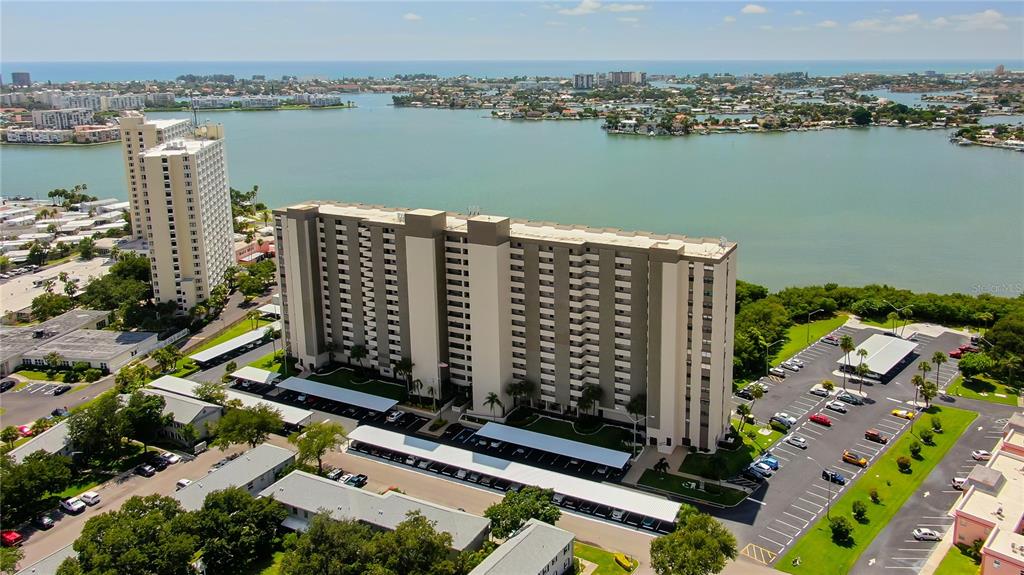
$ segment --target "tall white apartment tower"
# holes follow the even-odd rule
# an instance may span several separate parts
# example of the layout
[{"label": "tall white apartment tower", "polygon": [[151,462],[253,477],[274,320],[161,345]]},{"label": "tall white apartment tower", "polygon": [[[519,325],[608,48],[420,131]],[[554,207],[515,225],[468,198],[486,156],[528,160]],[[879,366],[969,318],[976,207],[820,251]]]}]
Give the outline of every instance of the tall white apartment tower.
[{"label": "tall white apartment tower", "polygon": [[133,239],[145,240],[147,236],[144,221],[144,211],[140,200],[139,155],[148,149],[170,140],[193,136],[193,125],[189,119],[155,119],[147,120],[143,114],[137,111],[122,112],[120,119],[120,125],[123,155],[129,193],[131,223]]},{"label": "tall white apartment tower", "polygon": [[455,389],[472,397],[471,411],[491,416],[487,398],[493,392],[509,407],[508,385],[519,379],[535,383],[534,405],[554,413],[573,413],[586,385],[601,389],[596,412],[610,421],[632,422],[627,406],[637,396],[646,396],[648,441],[664,453],[684,445],[714,451],[730,426],[736,263],[736,244],[723,240],[531,222],[486,215],[468,216],[427,209],[405,210],[362,205],[315,203],[275,210],[277,253],[285,346],[308,369],[332,361],[348,361],[357,345],[367,351],[363,365],[391,377],[402,358],[414,362],[412,377],[422,383],[421,395],[445,398]]},{"label": "tall white apartment tower", "polygon": [[197,130],[195,138],[173,139],[147,149],[137,156],[138,200],[140,226],[149,247],[154,294],[157,301],[175,301],[181,310],[187,310],[210,296],[211,289],[222,282],[225,270],[234,263],[232,216],[222,128],[218,125],[208,125]]}]

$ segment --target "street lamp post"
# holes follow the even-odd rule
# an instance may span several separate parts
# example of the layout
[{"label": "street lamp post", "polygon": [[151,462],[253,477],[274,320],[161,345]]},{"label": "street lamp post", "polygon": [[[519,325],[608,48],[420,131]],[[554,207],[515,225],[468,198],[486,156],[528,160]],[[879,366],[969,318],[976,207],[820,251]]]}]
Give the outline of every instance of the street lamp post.
[{"label": "street lamp post", "polygon": [[765,375],[768,375],[769,371],[768,364],[768,353],[770,348],[778,343],[782,343],[786,340],[781,339],[771,343],[765,343]]},{"label": "street lamp post", "polygon": [[809,345],[810,329],[810,321],[812,316],[817,313],[825,311],[822,309],[818,309],[809,313],[808,312],[807,321],[807,332],[806,345]]},{"label": "street lamp post", "polygon": [[[905,310],[913,307],[913,305],[909,304],[901,308],[897,308],[896,306],[884,299],[882,301],[887,304],[891,307],[896,311],[898,315],[901,315],[904,309]],[[896,334],[894,325],[894,335]]]},{"label": "street lamp post", "polygon": [[[832,498],[832,490],[831,488],[832,482],[830,478],[827,482],[828,488],[828,498],[826,506],[826,518],[830,519],[830,509]],[[826,469],[813,459],[809,456],[805,456],[808,460],[813,462],[821,468],[824,473]]]},{"label": "street lamp post", "polygon": [[636,457],[636,450],[638,443],[636,439],[638,430],[637,428],[639,421],[645,421],[657,417],[653,415],[644,415],[632,420],[634,425],[633,434],[633,456]]}]

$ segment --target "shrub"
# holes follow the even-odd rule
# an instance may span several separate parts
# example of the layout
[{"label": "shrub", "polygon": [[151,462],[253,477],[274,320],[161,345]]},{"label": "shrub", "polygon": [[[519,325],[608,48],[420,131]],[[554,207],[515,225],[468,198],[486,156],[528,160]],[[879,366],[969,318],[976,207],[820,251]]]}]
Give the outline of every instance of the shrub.
[{"label": "shrub", "polygon": [[838,516],[830,518],[829,523],[832,535],[833,541],[840,542],[845,542],[849,540],[853,530],[853,526],[849,520],[842,516]]},{"label": "shrub", "polygon": [[921,439],[925,444],[929,445],[933,444],[934,435],[932,431],[927,429],[923,429],[919,434]]},{"label": "shrub", "polygon": [[937,433],[942,433],[943,429],[940,417],[933,415],[931,418],[931,425],[933,430]]},{"label": "shrub", "polygon": [[897,460],[897,464],[901,472],[906,473],[910,472],[911,464],[911,459],[905,456],[900,456]]},{"label": "shrub", "polygon": [[865,503],[859,500],[852,503],[852,509],[854,517],[858,522],[864,522],[866,518],[867,507]]},{"label": "shrub", "polygon": [[877,504],[881,503],[881,497],[876,488],[871,488],[869,495],[873,503]]},{"label": "shrub", "polygon": [[911,454],[914,458],[919,458],[922,448],[921,444],[917,441],[913,441],[909,446],[909,450]]},{"label": "shrub", "polygon": [[63,379],[64,383],[75,383],[81,380],[81,373],[77,371],[65,371]]},{"label": "shrub", "polygon": [[756,431],[752,430],[748,430],[743,433],[748,437],[748,438],[752,440],[756,438],[757,434]]},{"label": "shrub", "polygon": [[99,380],[102,376],[102,371],[98,369],[94,368],[90,368],[83,373],[83,377],[84,381],[91,383]]}]

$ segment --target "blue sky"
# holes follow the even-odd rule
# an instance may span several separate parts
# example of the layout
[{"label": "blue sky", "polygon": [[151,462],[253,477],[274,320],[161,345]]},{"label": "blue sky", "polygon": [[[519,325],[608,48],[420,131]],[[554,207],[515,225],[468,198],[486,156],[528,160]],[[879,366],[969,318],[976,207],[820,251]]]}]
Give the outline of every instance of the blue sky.
[{"label": "blue sky", "polygon": [[580,0],[569,2],[174,2],[20,2],[4,0],[0,5],[0,52],[4,61],[369,60],[493,59],[516,60],[656,59],[679,60],[750,59],[1024,59],[1024,2],[756,2],[663,2]]}]

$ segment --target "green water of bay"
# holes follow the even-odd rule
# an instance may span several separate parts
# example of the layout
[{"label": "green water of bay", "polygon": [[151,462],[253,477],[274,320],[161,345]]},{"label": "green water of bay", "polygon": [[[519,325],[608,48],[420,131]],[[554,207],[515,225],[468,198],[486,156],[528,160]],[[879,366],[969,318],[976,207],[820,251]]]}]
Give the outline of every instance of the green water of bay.
[{"label": "green water of bay", "polygon": [[[392,108],[389,96],[359,95],[355,110],[205,113],[201,117],[226,126],[230,181],[237,189],[259,184],[261,200],[276,207],[312,198],[465,211],[475,206],[485,213],[562,222],[726,238],[740,242],[739,277],[775,288],[831,281],[848,284],[885,283],[922,291],[1015,294],[1024,291],[1024,154],[1002,150],[957,147],[947,142],[948,132],[881,128],[811,132],[701,136],[670,139],[605,135],[595,122],[514,122],[486,119],[487,112]],[[44,196],[47,190],[85,182],[95,195],[126,197],[120,150],[116,145],[86,148],[4,146],[0,151],[0,183],[4,195]],[[153,117],[182,117],[187,114],[160,113]]]}]

